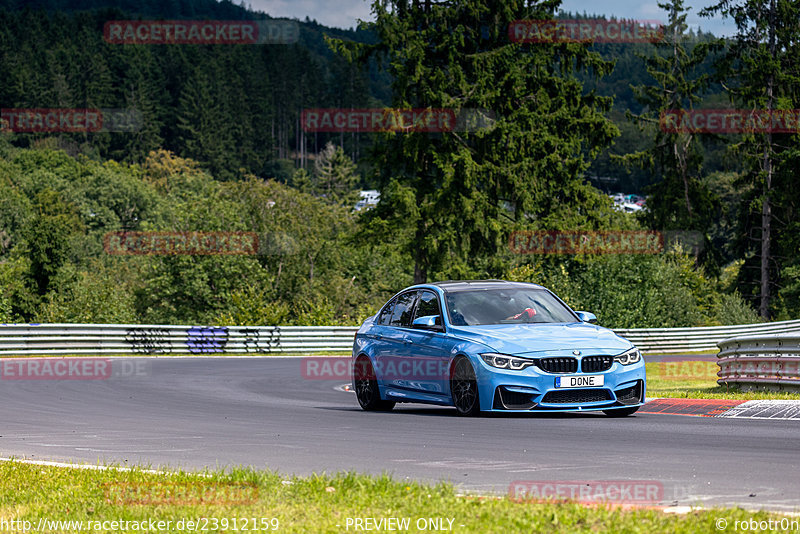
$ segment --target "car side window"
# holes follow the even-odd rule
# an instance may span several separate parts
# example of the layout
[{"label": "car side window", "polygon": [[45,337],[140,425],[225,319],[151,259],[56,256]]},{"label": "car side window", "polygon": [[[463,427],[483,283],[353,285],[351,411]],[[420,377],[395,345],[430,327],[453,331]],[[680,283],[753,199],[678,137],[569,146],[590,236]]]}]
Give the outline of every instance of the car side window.
[{"label": "car side window", "polygon": [[388,325],[391,319],[393,310],[397,301],[396,297],[386,305],[385,305],[378,318],[377,324],[382,325]]},{"label": "car side window", "polygon": [[416,318],[434,315],[441,316],[440,306],[438,296],[432,291],[426,291],[421,292],[417,306],[415,317]]},{"label": "car side window", "polygon": [[449,312],[449,319],[451,324],[455,326],[467,326],[468,324],[465,318],[457,308],[455,302],[454,296],[452,294],[448,294],[446,298],[447,304],[447,308]]},{"label": "car side window", "polygon": [[401,294],[398,298],[391,316],[390,326],[411,327],[411,318],[418,293],[416,290]]}]

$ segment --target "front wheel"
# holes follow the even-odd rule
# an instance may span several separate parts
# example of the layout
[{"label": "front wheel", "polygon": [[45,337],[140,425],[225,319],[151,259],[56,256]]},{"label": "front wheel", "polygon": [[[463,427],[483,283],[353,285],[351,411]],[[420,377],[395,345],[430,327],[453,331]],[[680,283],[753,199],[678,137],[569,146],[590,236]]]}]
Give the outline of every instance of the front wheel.
[{"label": "front wheel", "polygon": [[604,414],[609,417],[625,417],[634,414],[639,408],[639,406],[635,407],[609,410],[603,410]]},{"label": "front wheel", "polygon": [[376,377],[371,361],[367,356],[361,356],[356,362],[354,369],[354,374],[355,392],[359,403],[363,410],[368,411],[389,411],[395,406],[395,402],[381,400]]},{"label": "front wheel", "polygon": [[475,372],[469,360],[464,357],[459,357],[455,363],[451,379],[451,392],[454,405],[459,416],[476,416],[480,411],[479,396]]}]

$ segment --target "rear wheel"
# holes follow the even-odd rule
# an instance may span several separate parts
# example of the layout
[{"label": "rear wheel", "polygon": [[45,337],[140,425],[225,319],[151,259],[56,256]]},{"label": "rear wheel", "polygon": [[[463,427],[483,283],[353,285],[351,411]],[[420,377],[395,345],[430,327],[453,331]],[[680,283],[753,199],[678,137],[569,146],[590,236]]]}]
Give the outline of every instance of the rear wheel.
[{"label": "rear wheel", "polygon": [[480,411],[479,396],[475,372],[469,360],[464,357],[460,357],[455,362],[451,379],[451,391],[453,402],[457,410],[458,415],[463,416],[476,416]]},{"label": "rear wheel", "polygon": [[370,411],[389,411],[394,407],[395,402],[381,400],[375,373],[369,357],[363,356],[357,359],[354,369],[354,376],[355,392],[359,403],[363,410]]},{"label": "rear wheel", "polygon": [[639,408],[639,406],[635,406],[637,407],[614,409],[612,410],[603,410],[604,414],[610,417],[625,417],[634,414]]}]

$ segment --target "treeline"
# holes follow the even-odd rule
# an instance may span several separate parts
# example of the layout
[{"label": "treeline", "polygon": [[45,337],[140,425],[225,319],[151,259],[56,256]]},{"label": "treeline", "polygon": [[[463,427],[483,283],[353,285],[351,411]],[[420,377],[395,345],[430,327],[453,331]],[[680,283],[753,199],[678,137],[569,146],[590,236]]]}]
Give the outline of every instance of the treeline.
[{"label": "treeline", "polygon": [[[46,140],[70,152],[129,162],[142,162],[150,151],[160,147],[196,160],[219,179],[240,179],[245,171],[290,183],[295,167],[306,168],[328,141],[335,140],[360,166],[363,186],[372,186],[366,156],[374,138],[368,134],[304,133],[299,124],[302,109],[326,107],[361,108],[389,106],[391,102],[391,80],[381,60],[371,60],[365,67],[351,64],[332,51],[325,37],[374,44],[374,30],[343,30],[325,27],[311,20],[299,21],[299,42],[285,45],[167,46],[138,46],[109,44],[102,39],[105,21],[142,18],[239,20],[269,18],[235,3],[212,0],[187,0],[159,2],[39,0],[32,2],[1,0],[0,9],[0,102],[4,108],[59,107],[133,108],[142,113],[144,128],[135,134],[119,133],[65,134]],[[649,76],[639,56],[654,52],[650,43],[593,46],[602,56],[617,63],[607,76],[600,78],[583,71],[577,75],[587,89],[615,99],[609,117],[621,130],[620,139],[597,157],[586,173],[596,186],[610,191],[641,192],[655,180],[651,172],[617,163],[610,155],[643,149],[641,133],[625,119],[625,110],[641,111],[641,104],[635,99],[631,85],[645,82]],[[32,146],[47,136],[29,133],[13,141],[18,146]],[[724,169],[720,157],[706,158],[709,173]],[[690,36],[699,43],[712,37],[703,33]],[[580,18],[564,12],[563,18]]]},{"label": "treeline", "polygon": [[[406,237],[401,233],[390,239],[373,239],[376,221],[324,197],[303,192],[272,180],[265,181],[252,176],[236,181],[217,181],[194,162],[161,150],[152,152],[142,164],[102,162],[56,150],[14,148],[0,135],[0,322],[55,322],[254,325],[293,324],[310,325],[357,324],[413,278],[411,258],[402,252]],[[506,267],[495,275],[516,280],[534,280],[553,288],[573,306],[595,310],[605,325],[620,327],[710,324],[756,321],[755,315],[733,292],[730,275],[721,281],[706,278],[690,257],[676,251],[654,256],[609,256],[569,262],[525,262],[507,250],[497,260]],[[118,255],[109,252],[105,235],[126,230],[146,232],[255,232],[260,238],[257,255],[208,256],[198,255]],[[341,151],[328,157],[332,165],[319,164],[315,173],[333,175],[348,166]]]},{"label": "treeline", "polygon": [[[218,181],[200,169],[198,164],[162,150],[151,153],[142,164],[101,163],[82,156],[74,158],[61,151],[10,148],[2,143],[0,153],[0,321],[228,324],[320,324],[351,323],[370,314],[379,300],[393,293],[406,277],[402,266],[408,263],[387,245],[355,242],[356,222],[350,208],[338,206],[274,181],[263,181],[251,175],[236,181]],[[123,230],[181,232],[253,232],[261,238],[257,254],[244,256],[160,255],[114,255],[103,238],[109,233]]]},{"label": "treeline", "polygon": [[[20,147],[52,142],[71,153],[128,162],[142,162],[153,149],[165,148],[183,156],[194,158],[221,180],[240,179],[247,172],[288,181],[296,166],[304,168],[335,134],[305,134],[299,126],[300,112],[310,107],[367,107],[378,102],[372,95],[388,95],[388,80],[377,73],[373,76],[332,53],[322,34],[368,43],[369,32],[329,29],[312,22],[301,23],[299,42],[279,45],[227,45],[145,46],[108,44],[102,37],[105,21],[130,19],[139,16],[170,18],[198,17],[255,18],[254,14],[234,6],[212,9],[217,2],[197,3],[195,11],[186,8],[194,3],[158,3],[159,9],[142,4],[135,12],[113,9],[73,12],[0,9],[0,102],[3,108],[92,108],[135,109],[142,115],[142,128],[134,133],[73,133],[54,137],[43,134],[26,134],[11,141]],[[365,151],[370,139],[335,136],[355,158]]]},{"label": "treeline", "polygon": [[105,0],[0,0],[0,8],[10,11],[20,11],[25,9],[68,12],[97,10],[112,7],[134,15],[151,16],[160,16],[164,18],[185,18],[200,17],[223,20],[238,20],[252,17],[253,13],[245,8],[244,4],[237,5],[230,1],[204,0],[171,0],[166,2],[157,0],[116,0],[112,2]]},{"label": "treeline", "polygon": [[[71,11],[72,3],[42,0],[41,7],[66,11],[0,10],[0,102],[3,107],[135,108],[144,115],[143,128],[136,133],[0,134],[0,318],[15,321],[283,324],[353,323],[370,314],[393,291],[414,281],[495,277],[528,280],[550,286],[575,307],[596,311],[604,324],[615,327],[682,326],[755,321],[755,305],[764,318],[789,318],[800,312],[797,217],[798,191],[792,185],[797,136],[706,136],[665,133],[657,127],[660,110],[702,106],[732,97],[739,107],[766,106],[767,75],[757,65],[784,69],[772,81],[772,106],[797,109],[796,40],[789,23],[781,27],[777,57],[764,56],[763,38],[720,41],[686,32],[681,0],[671,1],[668,32],[677,42],[636,46],[533,45],[508,42],[510,21],[553,17],[556,7],[513,0],[407,1],[374,2],[375,23],[358,31],[333,30],[309,21],[300,23],[300,41],[289,45],[115,46],[102,41],[104,21],[136,17],[209,18],[264,17],[229,3],[169,2],[123,11],[95,1],[92,11]],[[491,127],[465,132],[344,134],[303,132],[298,120],[303,109],[318,107],[379,107],[489,109],[496,115]],[[703,250],[696,259],[677,249],[646,256],[526,256],[511,252],[507,237],[516,230],[640,230],[699,232]],[[271,245],[254,256],[112,256],[103,251],[102,238],[110,231],[252,231]],[[647,213],[639,217],[618,213],[590,178],[625,169],[628,182],[650,193]],[[381,204],[364,214],[351,211],[358,188],[379,188]]]}]

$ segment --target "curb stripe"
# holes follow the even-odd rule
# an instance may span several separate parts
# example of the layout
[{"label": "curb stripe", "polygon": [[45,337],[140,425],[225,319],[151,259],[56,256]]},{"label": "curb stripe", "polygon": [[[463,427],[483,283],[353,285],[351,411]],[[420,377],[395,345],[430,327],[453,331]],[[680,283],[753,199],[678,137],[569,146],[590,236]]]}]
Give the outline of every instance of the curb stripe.
[{"label": "curb stripe", "polygon": [[725,412],[749,401],[739,400],[715,399],[683,399],[661,398],[650,401],[640,409],[640,413],[679,415],[709,417],[721,417]]},{"label": "curb stripe", "polygon": [[648,402],[640,409],[640,413],[690,416],[703,417],[734,418],[795,420],[800,420],[800,400],[755,400],[697,399],[658,398]]}]

